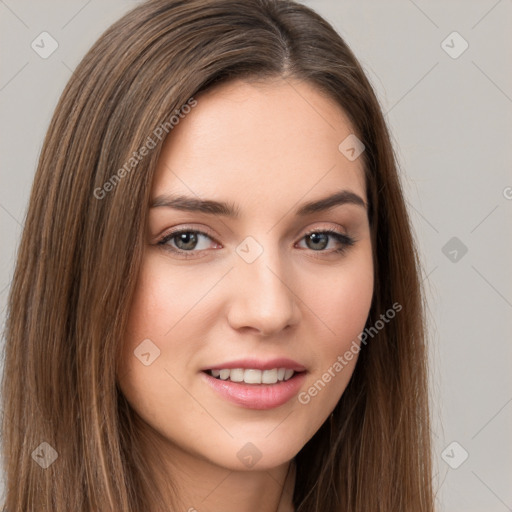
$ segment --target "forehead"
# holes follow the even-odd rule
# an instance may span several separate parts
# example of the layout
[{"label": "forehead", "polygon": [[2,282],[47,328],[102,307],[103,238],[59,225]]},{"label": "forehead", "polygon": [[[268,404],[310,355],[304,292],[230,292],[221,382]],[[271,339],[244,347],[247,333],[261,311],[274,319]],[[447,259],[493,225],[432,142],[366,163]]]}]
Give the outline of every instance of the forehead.
[{"label": "forehead", "polygon": [[153,186],[153,196],[171,192],[245,202],[254,206],[270,205],[278,201],[292,204],[308,194],[314,196],[337,189],[349,189],[366,199],[362,157],[350,162],[339,149],[340,143],[355,131],[339,105],[308,83],[281,79],[261,82],[235,81],[223,84],[196,96],[197,106],[174,127],[164,143],[158,163]]}]

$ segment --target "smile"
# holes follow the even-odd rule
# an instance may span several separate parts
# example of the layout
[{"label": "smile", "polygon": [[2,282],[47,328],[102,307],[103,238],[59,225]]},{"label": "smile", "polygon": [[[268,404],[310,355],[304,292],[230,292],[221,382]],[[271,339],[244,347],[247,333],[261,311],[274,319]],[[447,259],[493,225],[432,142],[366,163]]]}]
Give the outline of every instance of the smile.
[{"label": "smile", "polygon": [[[297,372],[291,369],[286,369],[283,376],[283,368],[277,368],[266,370],[260,370],[235,368],[222,370],[206,370],[199,372],[206,385],[219,397],[240,407],[259,410],[272,409],[291,401],[299,392],[304,384],[307,372],[303,371]],[[263,382],[263,375],[267,371],[265,379],[273,382]],[[231,380],[230,376],[243,379],[238,381]],[[225,379],[221,378],[220,372],[223,372]],[[213,372],[220,374],[216,377],[213,376]],[[245,378],[249,381],[256,380],[256,382],[246,382]],[[282,381],[277,377],[282,375]]]},{"label": "smile", "polygon": [[286,368],[276,368],[264,370],[256,369],[251,369],[235,368],[233,369],[221,369],[207,370],[207,373],[213,377],[224,381],[228,380],[232,382],[243,382],[247,384],[276,384],[277,382],[286,381],[293,377],[296,372],[292,369]]}]

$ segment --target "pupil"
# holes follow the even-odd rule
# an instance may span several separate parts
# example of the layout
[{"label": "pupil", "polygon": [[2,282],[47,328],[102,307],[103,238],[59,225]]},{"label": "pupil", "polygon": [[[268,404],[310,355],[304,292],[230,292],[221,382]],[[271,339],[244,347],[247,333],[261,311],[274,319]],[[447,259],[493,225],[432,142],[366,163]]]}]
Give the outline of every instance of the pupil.
[{"label": "pupil", "polygon": [[[177,244],[180,249],[193,249],[193,248],[197,242],[197,235],[194,233],[189,232],[187,233],[182,233],[178,235],[178,239]],[[185,243],[185,247],[181,245],[182,246],[179,245],[183,242]],[[190,240],[187,243],[187,239],[192,239]]]},{"label": "pupil", "polygon": [[324,233],[311,233],[313,234],[309,235],[309,240],[313,240],[313,243],[319,243],[317,242],[322,241],[324,242],[320,248],[322,249],[326,247],[327,243],[327,235]]}]

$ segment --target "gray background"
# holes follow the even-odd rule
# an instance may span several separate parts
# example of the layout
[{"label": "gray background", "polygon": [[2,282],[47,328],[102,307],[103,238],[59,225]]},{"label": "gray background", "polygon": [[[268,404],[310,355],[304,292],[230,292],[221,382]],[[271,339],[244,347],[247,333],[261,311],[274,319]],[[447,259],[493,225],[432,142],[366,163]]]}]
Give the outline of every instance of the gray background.
[{"label": "gray background", "polygon": [[[510,332],[512,321],[511,237],[512,217],[511,129],[512,113],[512,0],[429,1],[425,0],[363,1],[313,0],[303,2],[315,9],[336,27],[360,60],[374,86],[391,129],[402,172],[402,178],[422,258],[429,310],[436,477],[439,511],[512,511],[512,385]],[[22,0],[0,0],[0,47],[1,51],[0,106],[3,135],[0,140],[1,170],[0,213],[1,237],[0,309],[3,326],[8,291],[29,194],[43,138],[56,103],[75,66],[98,36],[113,22],[137,3],[132,0],[54,0],[42,2]],[[56,51],[46,59],[41,58],[30,45],[45,30],[59,43]],[[454,58],[463,48],[463,39],[470,45],[466,51]],[[448,35],[455,31],[464,39]]]}]

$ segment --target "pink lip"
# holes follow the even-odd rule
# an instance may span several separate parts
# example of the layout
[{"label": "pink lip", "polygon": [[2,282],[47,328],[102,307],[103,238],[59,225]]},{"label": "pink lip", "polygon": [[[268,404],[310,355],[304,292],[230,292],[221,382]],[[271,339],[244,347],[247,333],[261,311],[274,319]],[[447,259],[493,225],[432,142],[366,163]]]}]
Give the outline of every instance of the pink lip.
[{"label": "pink lip", "polygon": [[292,369],[297,372],[302,372],[306,370],[304,366],[288,358],[276,358],[268,361],[264,361],[252,358],[243,359],[217,364],[213,366],[206,367],[202,369],[203,371],[210,370],[235,369],[235,368],[267,370],[277,368]]},{"label": "pink lip", "polygon": [[[210,386],[224,398],[238,405],[251,409],[263,410],[277,407],[287,402],[297,395],[304,381],[306,373],[297,373],[287,381],[280,381],[275,384],[248,384],[221,380],[213,377],[204,371],[199,373],[205,381]],[[286,366],[273,366],[272,368],[280,367],[282,368]],[[244,366],[232,366],[236,369]],[[250,366],[250,368],[255,368],[255,366]]]}]

